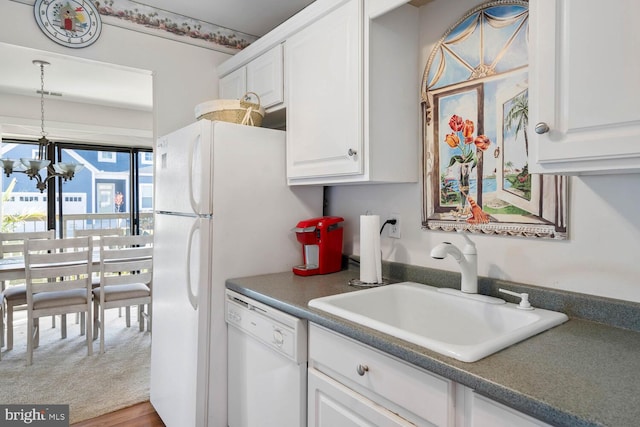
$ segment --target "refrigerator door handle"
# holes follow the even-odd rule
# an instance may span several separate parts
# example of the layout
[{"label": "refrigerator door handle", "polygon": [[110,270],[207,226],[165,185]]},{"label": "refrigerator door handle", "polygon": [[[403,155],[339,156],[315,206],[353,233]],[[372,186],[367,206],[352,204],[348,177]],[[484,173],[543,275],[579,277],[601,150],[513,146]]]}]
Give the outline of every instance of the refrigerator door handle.
[{"label": "refrigerator door handle", "polygon": [[198,307],[198,296],[193,292],[191,280],[191,263],[192,245],[193,237],[196,231],[199,230],[199,221],[194,221],[193,225],[189,233],[187,256],[185,265],[186,269],[186,280],[187,296],[190,303],[194,310],[197,311]]},{"label": "refrigerator door handle", "polygon": [[194,156],[196,151],[195,146],[201,143],[201,136],[199,133],[193,144],[189,144],[188,161],[188,189],[189,197],[191,205],[193,212],[200,213],[200,207],[199,203],[195,200],[193,192],[193,175],[194,169],[193,164]]}]

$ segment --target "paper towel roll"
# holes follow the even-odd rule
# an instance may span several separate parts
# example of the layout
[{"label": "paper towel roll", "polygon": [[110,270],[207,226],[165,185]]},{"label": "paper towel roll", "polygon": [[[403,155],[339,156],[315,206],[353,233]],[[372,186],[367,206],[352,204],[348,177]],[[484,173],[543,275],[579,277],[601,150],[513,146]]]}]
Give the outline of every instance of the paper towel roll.
[{"label": "paper towel roll", "polygon": [[374,284],[382,283],[381,260],[380,237],[379,231],[380,220],[378,215],[360,215],[360,281],[365,283]]}]

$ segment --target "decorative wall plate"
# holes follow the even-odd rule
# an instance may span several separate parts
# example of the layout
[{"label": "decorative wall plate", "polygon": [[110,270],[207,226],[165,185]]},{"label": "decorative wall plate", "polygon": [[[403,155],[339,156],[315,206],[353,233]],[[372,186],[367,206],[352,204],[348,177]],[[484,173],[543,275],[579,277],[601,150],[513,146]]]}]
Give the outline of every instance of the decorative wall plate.
[{"label": "decorative wall plate", "polygon": [[81,48],[91,45],[99,38],[102,28],[102,23],[100,15],[95,5],[89,0],[36,0],[34,6],[34,16],[41,30],[52,40],[61,45],[72,48]]}]

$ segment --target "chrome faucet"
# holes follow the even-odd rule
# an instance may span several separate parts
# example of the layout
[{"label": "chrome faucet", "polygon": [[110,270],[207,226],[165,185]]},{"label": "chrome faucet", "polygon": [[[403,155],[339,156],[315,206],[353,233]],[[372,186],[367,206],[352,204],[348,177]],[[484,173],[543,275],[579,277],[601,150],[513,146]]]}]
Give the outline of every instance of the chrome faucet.
[{"label": "chrome faucet", "polygon": [[478,289],[477,282],[477,252],[475,244],[469,238],[466,234],[462,234],[463,238],[465,239],[466,243],[462,250],[449,242],[444,242],[438,245],[431,250],[430,256],[435,259],[444,259],[447,255],[451,255],[460,265],[461,273],[461,291],[465,293],[476,294]]}]

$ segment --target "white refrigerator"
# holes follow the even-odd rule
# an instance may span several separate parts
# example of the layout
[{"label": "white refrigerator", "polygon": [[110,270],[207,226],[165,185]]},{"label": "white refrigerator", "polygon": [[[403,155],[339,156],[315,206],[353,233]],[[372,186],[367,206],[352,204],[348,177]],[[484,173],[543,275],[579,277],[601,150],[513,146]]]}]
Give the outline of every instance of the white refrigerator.
[{"label": "white refrigerator", "polygon": [[292,188],[286,185],[285,160],[285,133],[281,131],[205,120],[201,120],[157,140],[155,151],[154,269],[152,287],[152,333],[150,400],[167,427],[227,427],[227,342],[225,318],[225,282],[227,278],[284,271],[302,262],[301,248],[292,230],[299,220],[322,215],[322,187],[305,186]]}]

